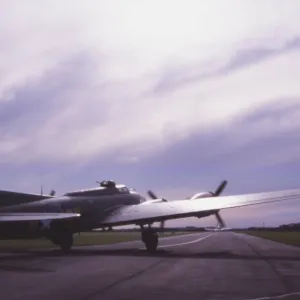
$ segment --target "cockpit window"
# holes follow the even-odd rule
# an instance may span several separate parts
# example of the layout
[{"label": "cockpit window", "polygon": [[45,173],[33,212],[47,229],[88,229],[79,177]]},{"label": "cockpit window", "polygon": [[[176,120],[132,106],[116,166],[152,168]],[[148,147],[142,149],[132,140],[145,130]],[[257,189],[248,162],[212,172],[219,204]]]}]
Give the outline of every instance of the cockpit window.
[{"label": "cockpit window", "polygon": [[119,187],[119,192],[122,193],[129,193],[129,191],[127,187],[121,187],[120,189]]}]

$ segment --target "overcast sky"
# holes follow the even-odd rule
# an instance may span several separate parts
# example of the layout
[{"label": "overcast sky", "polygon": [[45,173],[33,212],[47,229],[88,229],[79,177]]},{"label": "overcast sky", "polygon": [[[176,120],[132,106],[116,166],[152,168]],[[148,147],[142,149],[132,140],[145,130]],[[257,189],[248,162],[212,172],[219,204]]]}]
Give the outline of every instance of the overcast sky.
[{"label": "overcast sky", "polygon": [[[182,1],[169,0],[49,1],[29,0],[25,1],[3,0],[0,6],[0,188],[18,191],[39,192],[42,183],[45,191],[54,188],[58,195],[70,190],[94,186],[96,180],[111,179],[135,188],[143,194],[150,188],[162,197],[175,198],[190,196],[199,191],[214,190],[222,179],[228,179],[229,183],[223,195],[300,188],[300,2],[296,0],[233,0]],[[295,213],[300,206],[296,201],[278,205],[260,206],[223,212],[229,226],[268,224],[299,221],[299,215]],[[215,224],[215,219],[207,218],[202,221],[196,220],[171,221],[167,224]]]}]

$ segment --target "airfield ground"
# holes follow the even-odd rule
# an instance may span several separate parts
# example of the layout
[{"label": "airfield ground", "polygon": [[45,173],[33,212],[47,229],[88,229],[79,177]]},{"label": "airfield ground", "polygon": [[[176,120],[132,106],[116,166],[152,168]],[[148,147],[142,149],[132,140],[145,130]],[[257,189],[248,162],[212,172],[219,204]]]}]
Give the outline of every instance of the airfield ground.
[{"label": "airfield ground", "polygon": [[[131,241],[140,240],[141,236],[139,232],[91,232],[89,233],[81,233],[80,235],[76,234],[74,236],[74,246],[82,246],[99,245],[112,244]],[[46,239],[38,239],[34,240],[0,240],[0,250],[5,251],[11,251],[20,249],[24,250],[37,249],[42,249],[53,248],[54,246],[51,242]],[[181,232],[177,232],[173,234],[170,231],[165,233],[159,233],[159,237],[165,237],[182,234]],[[186,232],[183,234],[187,234]]]},{"label": "airfield ground", "polygon": [[242,233],[270,240],[282,243],[289,245],[298,246],[300,247],[300,232],[288,232],[264,231],[244,231],[240,233]]},{"label": "airfield ground", "polygon": [[[149,254],[145,249],[143,243],[139,240],[110,245],[101,245],[82,247],[74,247],[70,253],[63,254],[57,249],[48,249],[21,251],[17,253],[9,253],[0,251],[0,299],[11,300],[54,300],[90,300],[105,299],[127,300],[136,299],[163,300],[167,299],[178,300],[184,299],[195,300],[203,299],[246,300],[262,300],[280,299],[289,300],[300,299],[300,248],[246,234],[225,231],[223,232],[202,232],[185,235],[175,235],[160,239],[158,250],[155,254]],[[138,233],[118,233],[123,240],[126,235],[134,239],[139,237]],[[107,238],[115,233],[105,233]],[[99,233],[99,237],[104,237],[104,233]]]},{"label": "airfield ground", "polygon": [[[140,232],[92,232],[90,233],[83,233],[74,235],[74,246],[82,246],[99,245],[114,244],[122,242],[126,242],[140,240]],[[45,239],[37,239],[35,240],[0,240],[0,250],[3,251],[23,250],[38,249],[42,249],[53,248],[54,245],[49,241]],[[242,233],[286,244],[300,247],[300,232],[285,232],[263,231],[239,231],[239,233]],[[159,233],[159,237],[166,237],[170,236],[177,235],[187,234],[187,232],[177,232],[173,233],[169,232]]]}]

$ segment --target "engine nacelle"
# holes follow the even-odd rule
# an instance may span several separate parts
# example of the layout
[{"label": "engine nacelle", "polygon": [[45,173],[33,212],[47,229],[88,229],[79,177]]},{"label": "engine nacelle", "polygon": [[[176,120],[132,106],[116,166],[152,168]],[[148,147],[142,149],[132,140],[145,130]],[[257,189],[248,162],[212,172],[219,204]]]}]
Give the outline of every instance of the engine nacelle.
[{"label": "engine nacelle", "polygon": [[140,203],[144,205],[147,204],[151,204],[158,203],[167,202],[167,200],[162,198],[157,199],[149,200],[148,200],[144,202]]},{"label": "engine nacelle", "polygon": [[198,193],[194,195],[190,198],[189,199],[189,200],[193,200],[201,198],[206,198],[215,196],[210,192],[200,192],[202,193]]}]

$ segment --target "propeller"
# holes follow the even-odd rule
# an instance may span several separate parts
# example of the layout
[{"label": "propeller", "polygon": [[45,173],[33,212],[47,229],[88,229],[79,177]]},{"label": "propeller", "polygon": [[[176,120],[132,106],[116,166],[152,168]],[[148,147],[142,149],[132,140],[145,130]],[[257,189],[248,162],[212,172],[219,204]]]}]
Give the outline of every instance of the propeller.
[{"label": "propeller", "polygon": [[[218,197],[224,190],[228,183],[228,181],[227,180],[223,180],[214,192],[210,192],[213,197]],[[215,214],[218,223],[217,227],[219,225],[222,227],[226,227],[226,225],[224,221],[220,215],[218,210]],[[147,192],[150,198],[154,200],[159,199],[161,199],[152,191],[150,190]],[[161,221],[160,226],[161,229],[163,229],[165,224],[165,221]],[[161,198],[163,202],[164,201],[168,201],[167,199]],[[186,198],[189,199],[191,198]]]},{"label": "propeller", "polygon": [[[226,186],[228,182],[227,180],[223,180],[218,187],[214,193],[211,192],[211,194],[215,197],[217,197],[222,193]],[[218,223],[217,227],[219,225],[222,227],[220,228],[226,227],[226,225],[224,221],[220,215],[218,210],[215,214],[216,218],[218,222]]]},{"label": "propeller", "polygon": [[154,200],[160,199],[165,202],[167,202],[167,199],[163,198],[161,198],[157,197],[157,196],[153,191],[149,190],[148,190],[147,194],[150,195],[148,196]]},{"label": "propeller", "polygon": [[220,225],[222,229],[223,228],[227,226],[226,225],[224,221],[221,217],[219,213],[219,212],[218,210],[215,214],[216,218],[218,222],[217,228],[219,224]]},{"label": "propeller", "polygon": [[49,194],[51,196],[55,196],[56,192],[56,191],[52,189]]},{"label": "propeller", "polygon": [[153,199],[158,199],[158,198],[154,192],[150,190],[147,192],[149,196]]},{"label": "propeller", "polygon": [[[52,189],[52,191],[51,189],[49,195],[53,197],[54,195],[55,197],[56,191]],[[43,187],[41,184],[41,196],[43,196]]]},{"label": "propeller", "polygon": [[[153,200],[160,199],[165,202],[169,201],[168,200],[164,198],[161,198],[157,197],[157,196],[153,191],[149,190],[148,189],[147,195],[148,193],[149,197],[153,199]],[[160,227],[163,231],[165,225],[165,221],[161,221],[160,223]]]},{"label": "propeller", "polygon": [[210,192],[215,196],[219,196],[223,191],[228,183],[228,182],[227,180],[223,180],[218,187],[214,193]]}]

